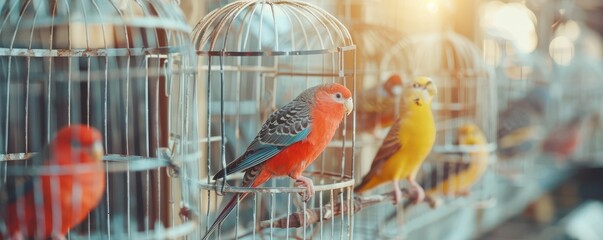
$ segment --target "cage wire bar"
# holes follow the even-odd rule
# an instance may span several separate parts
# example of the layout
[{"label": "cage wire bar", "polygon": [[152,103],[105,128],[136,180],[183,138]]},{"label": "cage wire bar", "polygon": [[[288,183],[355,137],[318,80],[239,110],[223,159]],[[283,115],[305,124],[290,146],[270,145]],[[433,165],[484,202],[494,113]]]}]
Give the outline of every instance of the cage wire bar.
[{"label": "cage wire bar", "polygon": [[198,57],[199,81],[204,82],[207,86],[201,109],[207,113],[202,149],[204,148],[202,177],[196,182],[201,190],[201,229],[206,230],[213,222],[214,218],[234,192],[250,192],[249,197],[240,201],[233,212],[221,225],[213,236],[221,239],[262,237],[271,238],[291,238],[352,239],[353,214],[349,212],[325,220],[321,214],[319,223],[305,224],[294,228],[289,221],[283,229],[273,227],[271,221],[298,212],[328,206],[334,211],[334,206],[349,207],[351,203],[354,167],[353,152],[348,153],[344,150],[354,145],[354,130],[346,130],[346,125],[354,125],[354,117],[347,118],[333,138],[339,145],[330,145],[306,171],[304,175],[313,178],[316,194],[307,204],[297,195],[305,189],[291,187],[292,180],[285,178],[272,180],[260,187],[252,189],[239,187],[243,174],[231,174],[224,189],[224,197],[220,193],[223,181],[211,182],[210,177],[243,152],[271,113],[291,100],[304,90],[317,84],[337,82],[355,92],[355,67],[356,49],[349,32],[342,23],[325,11],[311,4],[298,1],[256,0],[252,1],[236,1],[211,12],[196,25],[193,32],[193,42]]},{"label": "cage wire bar", "polygon": [[[44,175],[56,180],[61,176],[90,171],[90,167],[73,159],[74,168],[57,170],[49,166],[30,166],[30,157],[40,153],[44,146],[53,139],[57,130],[72,124],[84,124],[92,126],[100,131],[104,148],[103,164],[106,172],[106,189],[98,206],[78,225],[67,234],[67,239],[160,239],[181,237],[195,230],[197,224],[177,216],[181,206],[197,206],[198,188],[177,178],[168,178],[168,169],[173,176],[192,179],[198,179],[199,142],[198,137],[195,74],[196,59],[190,40],[190,27],[186,25],[178,5],[173,1],[147,0],[60,0],[54,1],[28,0],[24,1],[1,1],[0,7],[0,189],[6,189],[11,179],[27,176],[36,179]],[[22,206],[40,209],[44,204],[56,206],[61,196],[44,196],[38,191],[33,194],[44,200],[35,206]],[[54,208],[52,219],[59,220],[65,218]],[[0,221],[25,221],[22,219],[0,219]],[[74,190],[72,198],[82,198]],[[73,189],[83,188],[76,182]],[[3,238],[7,232],[0,232]]]},{"label": "cage wire bar", "polygon": [[[469,196],[463,198],[454,184],[446,190],[438,190],[437,197],[444,203],[433,211],[425,204],[409,207],[375,209],[375,211],[385,211],[379,216],[388,216],[365,222],[364,229],[358,229],[356,234],[364,236],[377,236],[390,237],[399,236],[412,237],[414,231],[440,220],[457,210],[469,206],[480,208],[492,206],[495,202],[494,193],[497,185],[491,177],[490,169],[495,160],[496,142],[495,138],[496,114],[496,91],[495,80],[490,69],[484,62],[480,50],[469,40],[455,33],[447,32],[410,36],[398,42],[384,57],[380,66],[385,69],[397,69],[397,73],[404,79],[411,79],[417,76],[427,76],[432,78],[438,87],[438,93],[433,105],[433,109],[437,132],[435,144],[431,154],[421,168],[417,179],[427,176],[425,181],[421,183],[424,189],[428,189],[447,176],[453,175],[456,168],[447,167],[448,164],[474,166],[483,162],[487,169],[478,182],[472,187]],[[460,145],[457,140],[459,127],[465,124],[475,124],[485,135],[487,142],[473,145]],[[475,158],[471,155],[477,152],[485,153],[485,158]],[[362,221],[367,213],[360,213],[356,216],[357,221]]]}]

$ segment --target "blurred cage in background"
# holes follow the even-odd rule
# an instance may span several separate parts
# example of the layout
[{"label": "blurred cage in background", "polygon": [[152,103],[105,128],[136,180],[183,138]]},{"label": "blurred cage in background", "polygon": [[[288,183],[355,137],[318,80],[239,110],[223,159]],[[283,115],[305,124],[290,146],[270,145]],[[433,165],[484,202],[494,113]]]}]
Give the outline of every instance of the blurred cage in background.
[{"label": "blurred cage in background", "polygon": [[[59,177],[50,168],[27,166],[29,157],[40,152],[60,128],[73,124],[86,124],[97,128],[102,135],[105,155],[103,159],[106,172],[106,191],[100,203],[81,224],[70,231],[68,237],[72,239],[85,238],[103,239],[144,238],[178,238],[195,230],[197,223],[183,222],[178,215],[181,205],[197,205],[198,187],[167,176],[168,165],[179,166],[178,176],[197,180],[199,151],[195,95],[195,55],[191,50],[190,27],[186,25],[178,5],[171,1],[153,0],[33,1],[3,1],[0,5],[0,100],[0,185],[10,178],[32,175],[36,170],[50,172],[51,177]],[[63,174],[75,174],[80,165],[71,171]],[[65,217],[57,214],[53,219]]]},{"label": "blurred cage in background", "polygon": [[[399,112],[400,97],[404,80],[395,73],[395,69],[385,69],[380,66],[382,57],[392,49],[393,45],[403,38],[402,34],[395,30],[386,27],[354,21],[343,21],[349,30],[357,50],[356,62],[357,100],[360,104],[356,106],[356,141],[355,145],[356,163],[355,179],[362,179],[362,174],[368,170],[374,157],[390,127],[398,116]],[[352,130],[352,126],[348,123],[348,131]],[[334,141],[332,144],[341,144]],[[352,59],[345,59],[351,62]]]},{"label": "blurred cage in background", "polygon": [[[290,187],[293,181],[287,178],[272,180],[255,189],[226,186],[224,196],[216,195],[217,186],[222,184],[221,179],[217,185],[210,181],[210,177],[244,152],[270,114],[294,98],[305,89],[319,84],[335,82],[342,84],[354,92],[355,86],[355,49],[349,32],[338,20],[320,8],[304,2],[294,1],[236,1],[212,11],[199,22],[193,32],[193,43],[198,55],[199,81],[208,84],[200,108],[208,114],[205,124],[206,133],[202,140],[203,157],[201,162],[206,166],[198,183],[202,190],[200,207],[202,223],[200,228],[205,230],[211,225],[218,213],[235,191],[251,192],[221,225],[214,235],[223,238],[249,237],[304,238],[315,236],[322,238],[351,238],[352,213],[348,213],[315,223],[295,228],[290,225],[282,230],[271,226],[269,221],[303,210],[323,207],[327,204],[350,207],[352,191],[354,167],[353,162],[354,153],[343,151],[354,146],[354,132],[346,129],[346,124],[354,124],[353,118],[348,118],[334,136],[335,145],[331,144],[303,174],[313,179],[316,193],[308,203],[304,203],[298,194],[303,189]],[[239,173],[228,176],[227,185],[239,187],[243,175]]]},{"label": "blurred cage in background", "polygon": [[[541,151],[541,144],[546,135],[549,126],[550,102],[554,97],[550,90],[552,81],[551,76],[552,71],[550,59],[539,51],[547,33],[536,27],[536,14],[526,7],[524,3],[515,2],[507,3],[492,1],[484,4],[481,9],[480,23],[484,34],[482,42],[485,62],[495,70],[498,99],[498,125],[494,128],[498,146],[497,151],[498,163],[495,172],[508,182],[521,186],[535,183],[533,171],[537,169],[535,164]],[[511,24],[508,20],[511,16],[514,20]],[[517,29],[517,25],[523,26]]]},{"label": "blurred cage in background", "polygon": [[[356,65],[357,75],[357,91],[356,100],[359,104],[355,105],[356,119],[355,167],[355,178],[358,183],[370,168],[374,157],[390,127],[398,116],[399,112],[400,97],[403,79],[396,75],[393,68],[388,71],[382,71],[381,60],[403,36],[399,31],[390,28],[374,24],[370,24],[355,20],[345,20],[344,24],[348,27],[357,49]],[[355,10],[366,8],[365,4],[357,2],[351,3],[346,2],[350,8],[343,8],[349,10],[342,15],[350,15],[351,7]],[[375,210],[375,206],[368,209],[364,209],[361,215],[370,216],[382,214],[381,211]],[[362,218],[355,227],[355,231],[366,228],[366,219]],[[397,76],[400,83],[390,84]],[[335,141],[331,144],[340,144]]]},{"label": "blurred cage in background", "polygon": [[[596,164],[602,153],[599,148],[603,142],[603,129],[601,125],[601,118],[603,99],[603,80],[603,63],[601,59],[601,37],[587,27],[584,21],[585,13],[574,1],[556,1],[541,9],[544,20],[551,21],[550,37],[547,41],[549,54],[556,73],[554,78],[553,91],[556,94],[550,109],[553,122],[550,135],[557,133],[564,135],[571,140],[564,144],[544,144],[543,151],[555,147],[559,149],[552,157],[556,157],[558,161],[571,159],[573,163]],[[565,132],[558,132],[565,128]]]},{"label": "blurred cage in background", "polygon": [[[603,155],[600,148],[603,144],[603,119],[601,119],[603,111],[601,107],[603,103],[603,65],[600,59],[596,59],[583,54],[577,54],[575,58],[566,66],[560,67],[558,78],[556,79],[557,89],[561,90],[560,97],[554,105],[554,112],[557,116],[555,123],[549,134],[560,134],[554,130],[560,127],[569,130],[573,128],[572,121],[577,120],[576,125],[574,130],[577,131],[576,139],[571,141],[576,141],[577,146],[575,150],[568,149],[567,156],[553,156],[566,158],[557,160],[570,160],[575,163],[592,164],[601,164],[600,160]],[[566,133],[566,137],[572,138],[574,136]]]},{"label": "blurred cage in background", "polygon": [[[356,139],[354,151],[355,157],[355,166],[354,177],[358,183],[370,168],[371,164],[389,129],[399,115],[400,100],[404,79],[401,79],[394,69],[388,69],[381,67],[381,60],[403,36],[400,32],[390,28],[353,20],[344,20],[343,22],[347,27],[357,48],[356,65],[357,92],[356,100],[359,104],[355,105],[356,117]],[[376,210],[374,206],[362,211],[361,216],[371,216],[375,215],[383,217],[383,212]],[[358,221],[363,223],[355,225],[355,230],[365,228],[367,219],[363,218]],[[337,141],[333,141],[330,145],[342,145]],[[351,154],[351,149],[346,149],[347,154]],[[352,126],[348,124],[348,131],[352,130]]]},{"label": "blurred cage in background", "polygon": [[[538,111],[533,111],[530,104],[525,103],[529,92],[541,87],[548,92],[550,80],[545,77],[545,72],[551,70],[542,70],[547,67],[546,60],[540,55],[536,53],[524,53],[514,40],[502,36],[500,32],[493,31],[483,37],[484,58],[488,65],[493,67],[496,81],[498,99],[497,103],[498,111],[495,115],[498,119],[498,124],[495,128],[495,138],[499,141],[497,150],[498,162],[496,169],[496,173],[502,176],[508,181],[518,183],[527,178],[534,177],[531,173],[535,170],[535,162],[540,153],[540,145],[546,134],[547,124],[545,120],[548,113],[546,106]],[[523,136],[522,130],[530,131]],[[545,63],[535,63],[540,60]],[[530,106],[529,110],[524,108]],[[521,119],[525,117],[530,120]]]},{"label": "blurred cage in background", "polygon": [[[473,204],[477,207],[488,207],[495,203],[493,195],[497,185],[491,177],[489,168],[495,160],[495,151],[496,101],[495,80],[483,60],[479,49],[469,40],[453,32],[444,32],[425,35],[411,36],[395,45],[382,60],[381,68],[396,69],[403,79],[411,79],[417,76],[427,76],[432,78],[439,90],[432,107],[437,128],[436,142],[432,152],[422,167],[417,178],[426,192],[433,190],[433,198],[445,203],[435,211],[431,211],[425,203],[415,206],[405,206],[397,210],[398,216],[392,213],[387,218],[378,220],[371,230],[361,230],[368,236],[376,234],[388,237],[403,235],[407,237],[412,236],[412,232],[425,226],[460,208]],[[454,183],[441,189],[441,182],[469,168],[477,176],[482,175],[476,183],[468,189]],[[467,124],[473,124],[483,133],[484,142],[470,142],[460,145],[459,128]],[[362,213],[357,215],[358,222],[363,218]]]}]

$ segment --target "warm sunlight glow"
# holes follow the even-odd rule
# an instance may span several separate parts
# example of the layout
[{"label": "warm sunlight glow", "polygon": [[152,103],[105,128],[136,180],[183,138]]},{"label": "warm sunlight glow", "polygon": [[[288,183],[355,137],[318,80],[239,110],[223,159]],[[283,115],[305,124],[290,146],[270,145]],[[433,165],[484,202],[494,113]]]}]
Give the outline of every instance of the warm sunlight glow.
[{"label": "warm sunlight glow", "polygon": [[585,35],[584,37],[582,49],[580,49],[580,50],[597,57],[600,57],[603,52],[603,40],[597,33],[591,32],[590,33]]},{"label": "warm sunlight glow", "polygon": [[576,41],[580,35],[581,31],[579,25],[574,21],[570,20],[559,26],[559,27],[556,31],[556,35],[559,36],[564,36],[568,37],[571,41]]},{"label": "warm sunlight glow", "polygon": [[571,61],[574,56],[574,45],[570,38],[563,36],[559,36],[554,38],[551,42],[549,46],[549,51],[550,55],[557,64],[564,65],[568,65]]},{"label": "warm sunlight glow", "polygon": [[519,50],[526,52],[531,52],[536,48],[537,40],[535,25],[536,20],[534,14],[522,4],[518,3],[513,3],[505,4],[495,1],[493,1],[482,8],[482,27],[486,29],[493,29],[501,32],[517,44]]},{"label": "warm sunlight glow", "polygon": [[436,13],[439,9],[438,3],[434,1],[428,1],[426,5],[429,12],[432,13]]},{"label": "warm sunlight glow", "polygon": [[489,39],[485,39],[483,42],[483,50],[484,60],[488,65],[493,66],[498,66],[500,63],[500,56],[501,58],[500,48],[496,41]]}]

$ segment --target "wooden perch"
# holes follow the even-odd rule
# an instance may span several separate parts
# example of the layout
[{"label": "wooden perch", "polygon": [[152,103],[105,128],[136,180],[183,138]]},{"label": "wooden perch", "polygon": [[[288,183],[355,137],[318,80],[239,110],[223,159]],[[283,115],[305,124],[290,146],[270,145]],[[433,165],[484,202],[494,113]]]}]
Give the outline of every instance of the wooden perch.
[{"label": "wooden perch", "polygon": [[[327,204],[320,208],[307,209],[306,211],[297,212],[273,221],[267,220],[260,222],[260,229],[272,227],[275,228],[298,228],[304,226],[304,216],[306,216],[306,225],[314,224],[321,221],[321,212],[322,214],[322,220],[328,220],[349,212],[350,210],[347,203],[342,203],[338,201],[332,207],[331,204]],[[394,191],[383,194],[363,197],[356,196],[352,201],[351,211],[355,213],[365,208],[384,202],[393,202],[394,198]],[[407,189],[401,189],[403,197],[412,199],[413,198]],[[287,226],[288,219],[289,221]]]}]

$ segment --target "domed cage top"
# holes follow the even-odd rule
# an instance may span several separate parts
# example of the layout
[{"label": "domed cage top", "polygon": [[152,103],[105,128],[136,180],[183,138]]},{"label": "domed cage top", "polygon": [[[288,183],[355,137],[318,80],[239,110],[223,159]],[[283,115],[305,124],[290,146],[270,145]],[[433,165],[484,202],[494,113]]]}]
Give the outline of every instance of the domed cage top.
[{"label": "domed cage top", "polygon": [[[63,182],[62,176],[76,175],[91,169],[76,158],[72,159],[73,168],[58,170],[49,166],[33,166],[30,157],[52,157],[40,153],[46,144],[53,142],[58,130],[70,125],[83,124],[97,128],[102,138],[106,190],[96,208],[67,234],[71,238],[88,237],[99,238],[143,237],[160,238],[181,236],[193,230],[196,225],[192,223],[182,224],[177,212],[181,205],[196,204],[196,189],[167,177],[168,165],[176,169],[170,173],[197,179],[199,151],[198,139],[195,73],[196,57],[191,51],[190,29],[184,21],[179,7],[171,1],[149,0],[31,1],[3,1],[0,8],[0,103],[0,191],[11,187],[11,178],[29,175],[36,179],[40,176]],[[68,197],[81,198],[75,190],[87,186],[80,182],[65,188],[48,196],[41,196],[41,192],[34,193],[48,201],[30,207],[56,206],[58,200]],[[37,230],[20,215],[14,221],[22,221],[31,229],[19,229],[23,235],[33,231],[39,234],[44,233],[43,223],[37,221]],[[52,221],[55,226],[61,221],[69,218],[53,207]],[[1,236],[14,234],[9,225],[8,231],[0,231]],[[45,211],[36,211],[39,220]],[[1,219],[3,224],[11,224]]]},{"label": "domed cage top", "polygon": [[[397,229],[381,224],[396,219],[396,213],[391,211],[371,227],[365,225],[369,230],[363,230],[368,234],[380,234],[386,236],[403,235],[410,237],[415,230],[427,227],[426,223],[431,223],[445,214],[472,203],[479,207],[491,206],[494,201],[493,195],[496,185],[488,172],[490,167],[495,160],[496,140],[496,83],[490,69],[485,63],[479,49],[469,40],[453,32],[443,32],[412,36],[400,41],[383,57],[381,65],[383,71],[396,68],[402,79],[411,79],[421,75],[432,78],[438,89],[432,108],[436,124],[437,136],[432,152],[420,169],[417,179],[425,190],[435,192],[427,200],[433,208],[440,199],[448,200],[441,210],[429,211],[426,203],[409,209],[404,206],[404,227]],[[476,183],[465,187],[452,182],[451,178],[468,169],[474,169],[478,177]],[[483,135],[483,142],[460,142],[461,129],[466,129],[471,125],[475,135]],[[448,186],[441,185],[445,182],[450,182]]]},{"label": "domed cage top", "polygon": [[233,56],[237,55],[252,56],[303,55],[337,51],[337,48],[353,45],[350,34],[342,23],[323,10],[313,5],[299,1],[237,1],[211,12],[200,21],[195,30],[198,35],[194,43],[197,50],[200,54]]},{"label": "domed cage top", "polygon": [[[300,1],[259,1],[236,1],[211,12],[198,23],[194,30],[193,44],[197,50],[200,74],[198,79],[208,86],[200,108],[207,112],[207,118],[201,120],[206,130],[206,137],[201,141],[208,143],[202,147],[207,166],[203,174],[207,174],[207,179],[200,179],[199,184],[204,191],[199,209],[207,226],[211,225],[217,213],[228,199],[216,196],[216,187],[221,192],[222,180],[211,182],[210,177],[244,152],[270,114],[290,101],[307,88],[324,83],[340,83],[355,92],[355,46],[348,31],[341,22],[316,6]],[[229,198],[231,192],[251,192],[248,198],[240,201],[239,205],[220,227],[219,236],[240,237],[252,234],[287,238],[295,236],[351,236],[351,212],[327,219],[307,219],[306,225],[287,221],[280,226],[270,224],[279,217],[307,209],[350,205],[354,154],[343,150],[354,144],[354,131],[346,130],[345,126],[355,124],[352,113],[337,131],[330,145],[306,171],[305,175],[314,179],[316,193],[309,202],[301,202],[297,193],[304,192],[303,188],[291,188],[292,180],[283,178],[273,180],[256,189],[240,188],[242,174],[236,174],[228,178],[228,186],[223,189]]]}]

